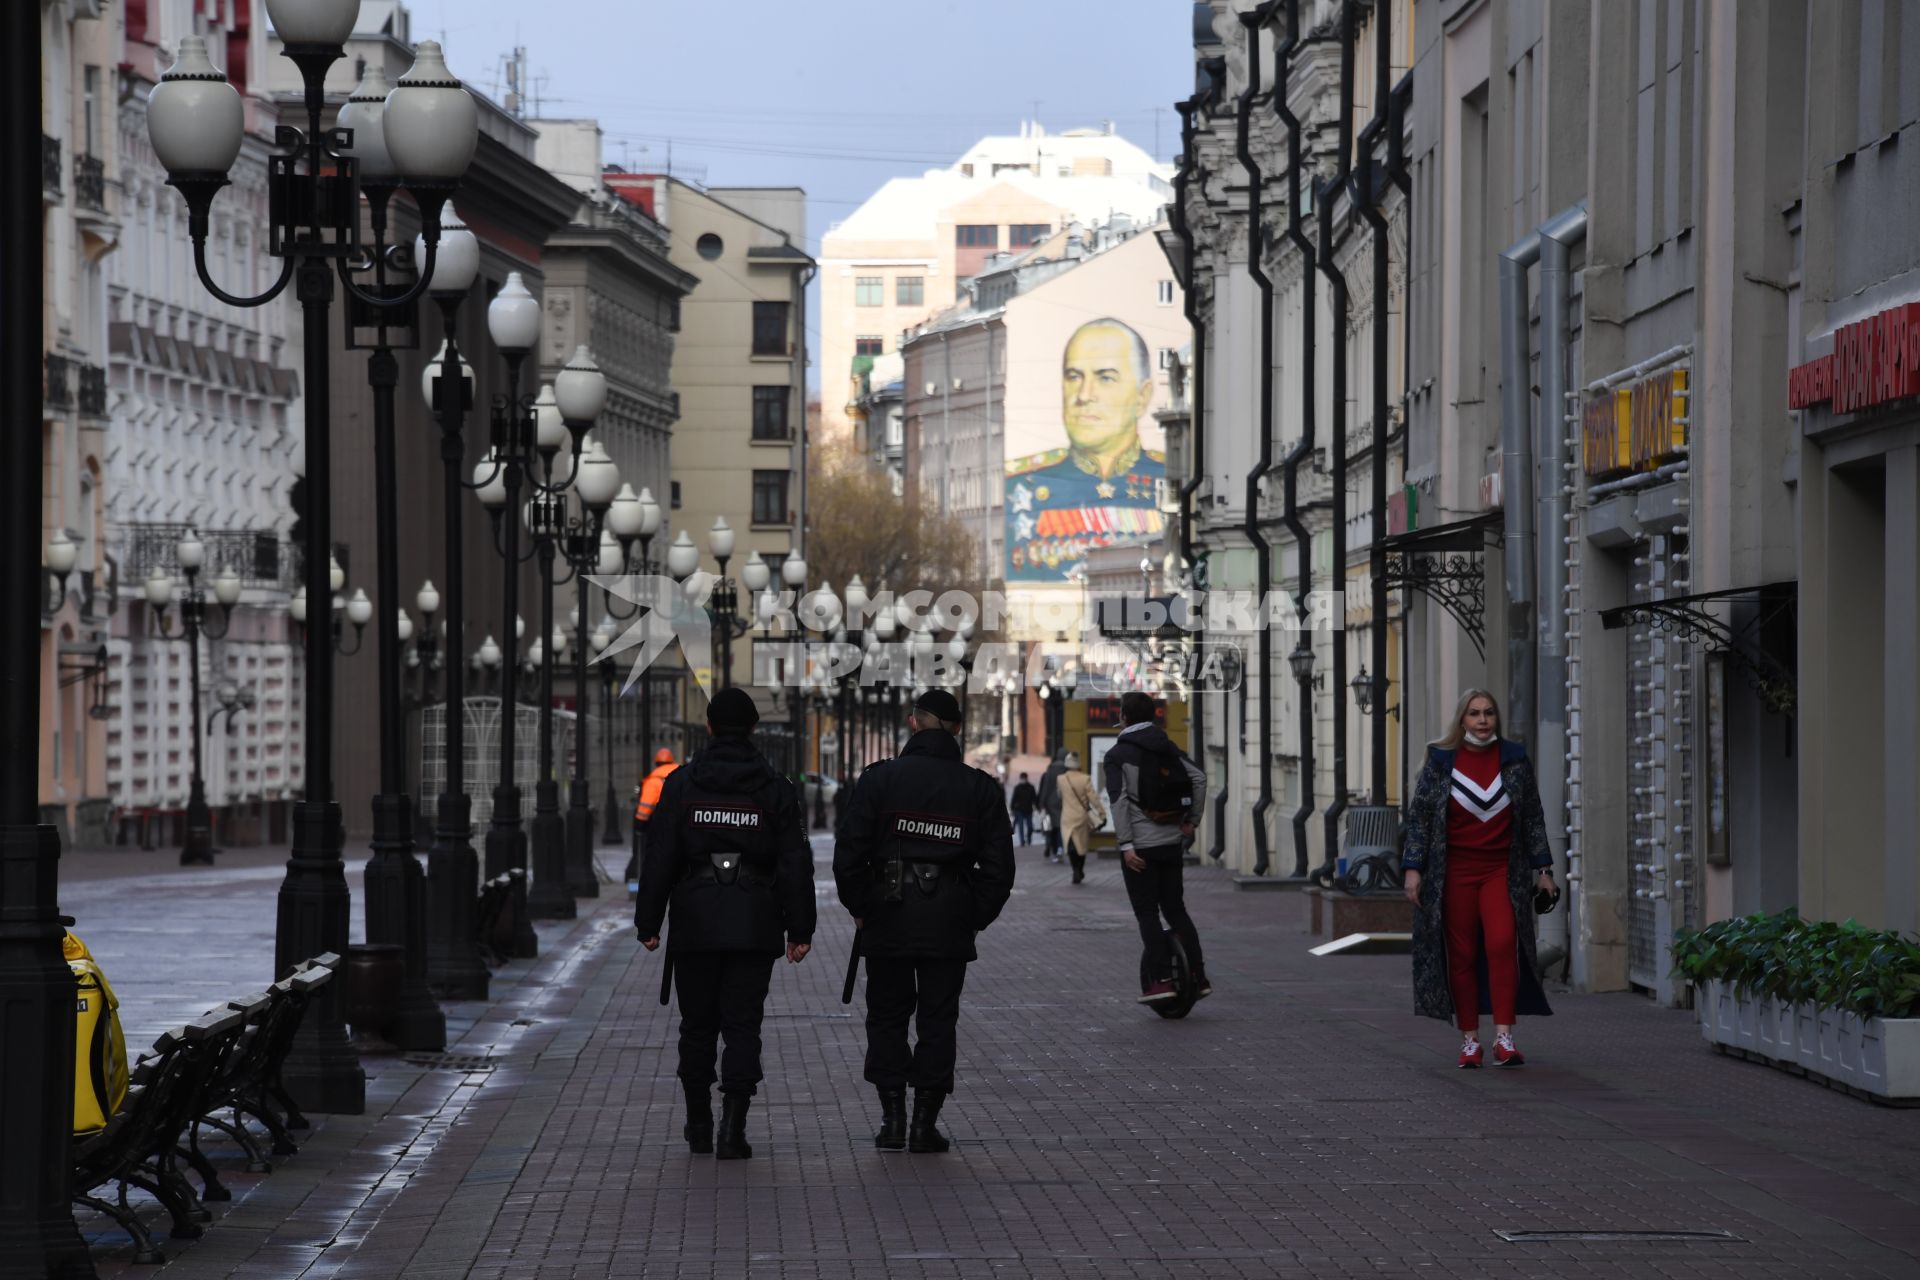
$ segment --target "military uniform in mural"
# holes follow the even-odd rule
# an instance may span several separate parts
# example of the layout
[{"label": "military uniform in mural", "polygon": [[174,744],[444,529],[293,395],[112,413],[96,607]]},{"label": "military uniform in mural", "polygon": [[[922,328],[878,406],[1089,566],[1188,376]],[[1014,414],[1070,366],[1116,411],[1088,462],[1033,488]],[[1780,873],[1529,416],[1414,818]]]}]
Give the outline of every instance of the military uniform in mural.
[{"label": "military uniform in mural", "polygon": [[1032,581],[1065,581],[1068,571],[1080,564],[1089,549],[1160,535],[1164,518],[1157,506],[1166,475],[1164,453],[1135,445],[1107,480],[1064,447],[1009,462],[1005,494],[1008,578]]}]

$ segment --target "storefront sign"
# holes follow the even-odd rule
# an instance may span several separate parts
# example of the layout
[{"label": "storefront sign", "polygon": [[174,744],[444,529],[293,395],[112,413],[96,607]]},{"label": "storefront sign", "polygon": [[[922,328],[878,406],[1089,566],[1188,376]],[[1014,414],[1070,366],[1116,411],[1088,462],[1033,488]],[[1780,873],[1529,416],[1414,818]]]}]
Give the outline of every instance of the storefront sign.
[{"label": "storefront sign", "polygon": [[1690,396],[1688,368],[1675,366],[1633,383],[1604,390],[1589,397],[1583,413],[1583,463],[1587,476],[1597,479],[1655,468],[1683,454],[1687,443]]},{"label": "storefront sign", "polygon": [[1833,353],[1793,368],[1789,375],[1789,409],[1798,410],[1830,402],[1833,414],[1854,413],[1896,400],[1920,395],[1920,303],[1906,303],[1835,330]]}]

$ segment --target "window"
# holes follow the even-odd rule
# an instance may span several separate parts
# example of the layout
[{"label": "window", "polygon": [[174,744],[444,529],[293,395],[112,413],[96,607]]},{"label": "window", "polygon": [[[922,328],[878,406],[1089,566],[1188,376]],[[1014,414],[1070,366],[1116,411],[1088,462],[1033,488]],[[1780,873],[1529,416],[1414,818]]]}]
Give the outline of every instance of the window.
[{"label": "window", "polygon": [[856,337],[856,356],[876,356],[884,354],[884,341],[882,337],[869,335]]},{"label": "window", "polygon": [[1175,299],[1174,281],[1170,280],[1162,280],[1157,283],[1156,290],[1156,299],[1159,306],[1172,306]]},{"label": "window", "polygon": [[791,473],[785,470],[771,471],[755,470],[753,474],[753,490],[752,523],[756,525],[780,525],[788,523],[788,489]]},{"label": "window", "polygon": [[724,242],[721,237],[713,233],[705,233],[700,236],[696,242],[696,249],[700,257],[710,261],[719,259],[724,252]]},{"label": "window", "polygon": [[1170,369],[1176,361],[1176,352],[1174,348],[1164,347],[1158,350],[1158,367],[1162,370]]},{"label": "window", "polygon": [[884,289],[884,276],[862,276],[855,279],[855,305],[865,307],[883,305]]},{"label": "window", "polygon": [[88,64],[84,71],[84,122],[83,126],[85,151],[90,156],[99,156],[99,126],[100,67]]},{"label": "window", "polygon": [[752,439],[759,441],[786,441],[791,438],[789,412],[791,394],[788,386],[754,386],[753,394]]},{"label": "window", "polygon": [[788,337],[788,320],[790,303],[757,301],[753,305],[753,355],[790,355]]},{"label": "window", "polygon": [[681,482],[677,480],[670,480],[670,509],[676,510],[680,509],[682,505]]},{"label": "window", "polygon": [[963,224],[956,226],[956,245],[962,247],[998,248],[998,227],[993,225],[977,225]]},{"label": "window", "polygon": [[1052,231],[1048,224],[1017,224],[1009,227],[1009,246],[1015,249],[1031,247],[1045,241]]},{"label": "window", "polygon": [[899,276],[896,281],[896,304],[903,306],[924,306],[924,276]]}]

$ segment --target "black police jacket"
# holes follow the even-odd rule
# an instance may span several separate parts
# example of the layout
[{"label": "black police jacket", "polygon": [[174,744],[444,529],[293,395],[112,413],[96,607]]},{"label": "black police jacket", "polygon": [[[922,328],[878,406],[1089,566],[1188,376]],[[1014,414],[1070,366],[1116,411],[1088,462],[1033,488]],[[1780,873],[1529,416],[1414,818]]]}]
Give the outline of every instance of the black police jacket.
[{"label": "black police jacket", "polygon": [[1011,827],[999,782],[963,762],[957,739],[941,729],[914,733],[898,757],[873,764],[861,774],[836,833],[834,872],[840,901],[862,923],[861,946],[868,956],[975,960],[975,934],[996,919],[1011,893],[1015,870]]},{"label": "black police jacket", "polygon": [[676,953],[728,951],[779,953],[786,943],[811,942],[816,920],[811,851],[803,829],[799,797],[792,783],[776,773],[747,738],[724,735],[667,779],[650,825],[634,913],[639,938],[656,937],[668,921],[667,947]]}]

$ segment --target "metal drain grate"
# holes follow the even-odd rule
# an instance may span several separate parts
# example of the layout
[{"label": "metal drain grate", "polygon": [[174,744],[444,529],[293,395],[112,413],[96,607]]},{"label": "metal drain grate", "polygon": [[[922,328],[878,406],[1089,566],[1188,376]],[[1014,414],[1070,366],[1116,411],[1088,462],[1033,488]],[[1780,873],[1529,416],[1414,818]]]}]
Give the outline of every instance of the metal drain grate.
[{"label": "metal drain grate", "polygon": [[1498,1230],[1495,1234],[1509,1243],[1562,1242],[1744,1242],[1745,1238],[1724,1230]]},{"label": "metal drain grate", "polygon": [[417,1053],[402,1055],[402,1061],[411,1066],[432,1070],[449,1070],[471,1072],[492,1070],[499,1064],[491,1056],[482,1054],[467,1054],[447,1053],[433,1054]]}]

